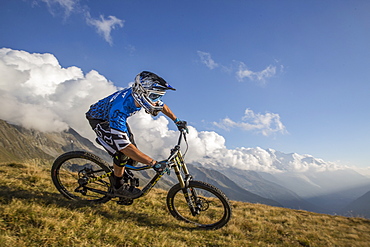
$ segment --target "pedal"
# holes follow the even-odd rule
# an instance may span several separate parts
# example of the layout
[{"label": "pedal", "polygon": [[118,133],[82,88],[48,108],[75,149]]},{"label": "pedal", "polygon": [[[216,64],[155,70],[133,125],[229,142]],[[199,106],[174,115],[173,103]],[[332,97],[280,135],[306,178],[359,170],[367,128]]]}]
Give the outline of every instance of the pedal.
[{"label": "pedal", "polygon": [[124,205],[129,206],[127,205],[132,205],[134,200],[129,198],[120,198],[118,202],[117,200],[117,204],[120,205]]}]

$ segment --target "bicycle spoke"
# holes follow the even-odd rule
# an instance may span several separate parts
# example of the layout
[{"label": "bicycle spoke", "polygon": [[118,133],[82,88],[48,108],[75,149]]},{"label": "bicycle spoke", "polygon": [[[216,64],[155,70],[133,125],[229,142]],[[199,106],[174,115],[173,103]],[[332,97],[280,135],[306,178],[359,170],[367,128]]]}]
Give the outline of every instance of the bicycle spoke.
[{"label": "bicycle spoke", "polygon": [[110,199],[107,195],[110,188],[110,178],[106,175],[108,168],[98,160],[92,162],[91,157],[85,157],[83,153],[76,152],[76,153],[71,152],[61,159],[56,161],[52,169],[52,173],[53,181],[59,191],[66,197],[70,199],[93,201],[106,201]]},{"label": "bicycle spoke", "polygon": [[[211,229],[216,229],[223,226],[229,221],[231,214],[231,209],[227,199],[218,189],[205,183],[197,181],[191,182],[187,193],[184,193],[183,192],[179,185],[173,187],[168,194],[167,204],[172,215],[179,219],[192,223],[204,228]],[[185,197],[187,195],[189,196],[193,209],[191,209]]]}]

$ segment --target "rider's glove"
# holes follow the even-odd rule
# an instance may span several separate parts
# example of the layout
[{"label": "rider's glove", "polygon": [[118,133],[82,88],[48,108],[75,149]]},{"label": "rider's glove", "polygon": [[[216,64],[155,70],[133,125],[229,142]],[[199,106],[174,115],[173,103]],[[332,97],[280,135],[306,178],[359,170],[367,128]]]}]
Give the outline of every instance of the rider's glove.
[{"label": "rider's glove", "polygon": [[185,121],[179,120],[181,119],[176,118],[176,120],[174,122],[178,128],[179,131],[185,130],[188,134],[189,132],[187,126],[187,122]]},{"label": "rider's glove", "polygon": [[155,171],[159,173],[162,172],[166,169],[167,165],[165,161],[159,161],[161,162],[156,162],[152,167]]}]

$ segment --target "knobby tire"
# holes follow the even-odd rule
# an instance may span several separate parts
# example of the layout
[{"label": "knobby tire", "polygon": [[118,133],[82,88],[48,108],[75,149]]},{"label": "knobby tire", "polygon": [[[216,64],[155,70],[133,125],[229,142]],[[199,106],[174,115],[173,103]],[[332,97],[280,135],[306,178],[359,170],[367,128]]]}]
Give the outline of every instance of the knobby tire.
[{"label": "knobby tire", "polygon": [[[209,230],[219,229],[228,223],[231,217],[232,210],[228,199],[222,191],[210,184],[200,181],[190,181],[187,190],[184,191],[178,183],[170,189],[167,195],[167,206],[172,216],[179,220],[194,224],[198,227]],[[199,215],[193,216],[185,199],[184,192],[190,195],[192,190],[195,190],[198,197],[197,201],[192,195],[191,198],[193,205],[199,205],[200,210]]]}]

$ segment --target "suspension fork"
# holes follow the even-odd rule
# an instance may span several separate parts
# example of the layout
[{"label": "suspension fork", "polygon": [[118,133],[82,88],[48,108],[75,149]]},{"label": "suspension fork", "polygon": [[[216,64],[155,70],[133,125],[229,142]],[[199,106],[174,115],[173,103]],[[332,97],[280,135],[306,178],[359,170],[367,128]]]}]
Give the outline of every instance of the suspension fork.
[{"label": "suspension fork", "polygon": [[[192,179],[192,177],[189,172],[185,162],[184,161],[181,153],[179,149],[176,156],[174,159],[175,166],[174,167],[175,173],[177,177],[180,184],[181,189],[188,188],[189,184],[189,183]],[[181,175],[180,169],[182,169],[182,170],[184,174],[184,179]]]},{"label": "suspension fork", "polygon": [[[193,188],[189,188],[189,184],[192,179],[192,177],[189,172],[185,162],[184,161],[182,155],[180,151],[179,150],[174,160],[175,164],[174,169],[176,175],[183,193],[186,201],[193,216],[195,216],[199,214],[199,209],[193,204],[197,201],[197,196],[196,192]],[[184,179],[181,175],[180,169],[182,169],[182,170],[184,174]]]}]

